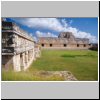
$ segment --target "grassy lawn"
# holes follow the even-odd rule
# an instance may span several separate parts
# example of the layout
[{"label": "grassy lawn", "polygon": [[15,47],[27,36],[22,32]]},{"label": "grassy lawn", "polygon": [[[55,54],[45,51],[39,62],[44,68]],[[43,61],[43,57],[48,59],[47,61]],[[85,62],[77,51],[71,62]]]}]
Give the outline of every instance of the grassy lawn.
[{"label": "grassy lawn", "polygon": [[53,77],[49,77],[45,78],[41,76],[36,75],[35,72],[43,70],[48,71],[69,71],[80,81],[97,81],[98,79],[98,53],[97,51],[81,50],[74,50],[76,51],[70,50],[71,51],[67,50],[42,50],[42,54],[40,58],[39,58],[31,64],[30,68],[27,71],[23,72],[18,72],[16,73],[11,71],[9,72],[5,72],[3,69],[2,74],[2,80],[8,80],[29,81],[35,80],[36,81],[47,81],[45,80],[49,81],[54,80],[52,81],[65,80],[61,77],[56,77],[58,76]]}]

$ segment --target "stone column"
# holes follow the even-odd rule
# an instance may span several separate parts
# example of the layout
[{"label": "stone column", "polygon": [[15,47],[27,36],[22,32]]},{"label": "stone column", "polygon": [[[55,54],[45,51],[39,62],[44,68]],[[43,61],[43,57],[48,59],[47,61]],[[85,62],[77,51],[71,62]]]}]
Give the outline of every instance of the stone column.
[{"label": "stone column", "polygon": [[13,58],[13,63],[14,71],[21,71],[20,64],[20,54],[16,55],[14,55]]},{"label": "stone column", "polygon": [[25,69],[25,53],[22,53],[22,69]]},{"label": "stone column", "polygon": [[28,65],[28,51],[26,51],[25,54],[25,70]]},{"label": "stone column", "polygon": [[30,59],[32,59],[32,50],[28,51],[30,52]]},{"label": "stone column", "polygon": [[36,60],[36,55],[34,47],[32,50],[32,56],[33,60]]}]

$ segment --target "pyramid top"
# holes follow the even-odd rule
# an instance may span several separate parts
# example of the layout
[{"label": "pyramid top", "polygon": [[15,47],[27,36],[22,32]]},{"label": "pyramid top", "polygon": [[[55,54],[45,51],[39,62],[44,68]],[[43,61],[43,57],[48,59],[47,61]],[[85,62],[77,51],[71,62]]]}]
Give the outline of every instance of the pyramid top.
[{"label": "pyramid top", "polygon": [[71,38],[75,38],[72,32],[63,32],[59,34],[58,38],[65,38],[70,39]]}]

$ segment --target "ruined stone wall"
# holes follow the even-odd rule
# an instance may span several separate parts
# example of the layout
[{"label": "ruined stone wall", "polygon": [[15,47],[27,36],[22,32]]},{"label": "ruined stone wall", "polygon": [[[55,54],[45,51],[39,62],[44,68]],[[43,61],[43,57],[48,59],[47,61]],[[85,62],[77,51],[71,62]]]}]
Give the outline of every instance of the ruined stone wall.
[{"label": "ruined stone wall", "polygon": [[3,25],[13,25],[11,26],[3,26],[2,33],[2,42],[3,40],[2,44],[3,42],[2,46],[3,44],[2,51],[2,64],[6,69],[10,69],[8,68],[12,65],[13,66],[13,70],[16,71],[26,70],[30,65],[33,61],[34,59],[35,61],[37,57],[40,57],[41,53],[40,55],[40,50],[37,45],[37,48],[35,48],[35,43],[32,37],[28,35],[29,34],[19,28],[17,25],[10,23],[6,23]]}]

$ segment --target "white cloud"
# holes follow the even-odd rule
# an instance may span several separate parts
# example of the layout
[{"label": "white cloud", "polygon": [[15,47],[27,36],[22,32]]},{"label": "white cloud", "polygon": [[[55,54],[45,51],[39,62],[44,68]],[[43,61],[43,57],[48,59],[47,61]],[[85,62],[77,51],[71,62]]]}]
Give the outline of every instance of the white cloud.
[{"label": "white cloud", "polygon": [[[68,31],[73,33],[75,37],[80,38],[87,38],[91,41],[89,42],[97,42],[97,40],[96,36],[91,35],[90,33],[84,32],[76,28],[70,26],[69,24],[72,24],[73,21],[71,19],[70,23],[66,23],[68,22],[64,19],[58,20],[60,19],[54,18],[22,18],[18,19],[19,20],[15,19],[12,20],[18,20],[16,21],[31,28],[41,28],[46,29],[53,30],[57,32],[64,32]],[[49,36],[56,37],[56,35],[53,35],[55,34],[49,32],[45,33],[38,31],[35,33],[39,36]]]},{"label": "white cloud", "polygon": [[56,35],[50,32],[45,33],[45,32],[36,31],[37,38],[38,37],[58,37]]},{"label": "white cloud", "polygon": [[77,38],[88,38],[90,43],[97,43],[98,41],[96,37],[97,36],[94,36],[89,33],[81,31],[76,28],[70,27],[69,26],[66,30],[73,33],[73,35]]},{"label": "white cloud", "polygon": [[36,27],[37,28],[42,28],[47,29],[54,30],[59,32],[62,31],[63,27],[59,20],[56,18],[28,18],[24,19],[20,18],[19,22],[20,22],[24,25],[28,26],[28,27],[32,28]]},{"label": "white cloud", "polygon": [[61,20],[61,21],[64,28],[62,28],[62,30],[67,27],[68,27],[67,21],[64,19]]}]

